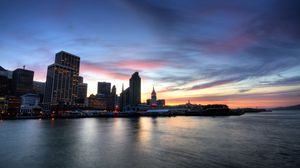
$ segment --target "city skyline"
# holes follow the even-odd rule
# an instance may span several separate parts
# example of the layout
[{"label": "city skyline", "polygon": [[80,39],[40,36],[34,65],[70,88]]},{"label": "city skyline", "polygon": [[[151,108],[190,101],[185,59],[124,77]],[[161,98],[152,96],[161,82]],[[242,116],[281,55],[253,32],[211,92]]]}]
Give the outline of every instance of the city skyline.
[{"label": "city skyline", "polygon": [[97,93],[97,82],[108,82],[116,86],[117,94],[121,92],[123,82],[126,89],[129,85],[128,80],[133,72],[138,71],[141,77],[142,102],[146,101],[151,93],[153,85],[161,98],[166,99],[167,104],[183,104],[189,100],[193,103],[208,104],[220,103],[227,104],[231,107],[274,107],[298,104],[300,97],[300,87],[299,34],[300,26],[298,21],[300,14],[298,10],[299,2],[289,1],[285,2],[272,0],[244,2],[233,1],[225,3],[221,1],[203,2],[191,1],[187,2],[175,1],[171,2],[141,1],[103,1],[99,2],[69,1],[54,1],[42,3],[31,1],[22,2],[12,1],[2,1],[0,8],[0,23],[2,28],[0,32],[1,66],[6,69],[13,70],[26,65],[26,69],[34,70],[34,81],[46,81],[47,69],[49,62],[54,62],[54,54],[62,50],[78,55],[81,59],[80,74],[84,79],[84,83],[88,83],[88,95]]}]

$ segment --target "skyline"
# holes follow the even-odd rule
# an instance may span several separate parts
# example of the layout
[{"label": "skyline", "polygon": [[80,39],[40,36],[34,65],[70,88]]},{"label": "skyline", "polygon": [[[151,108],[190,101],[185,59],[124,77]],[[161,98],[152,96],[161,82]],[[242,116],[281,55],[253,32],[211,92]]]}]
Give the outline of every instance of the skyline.
[{"label": "skyline", "polygon": [[300,99],[300,63],[299,59],[300,31],[300,3],[295,1],[278,1],[270,0],[262,2],[258,1],[245,2],[233,1],[228,2],[218,1],[201,2],[193,1],[185,2],[177,1],[169,2],[129,0],[125,1],[105,1],[99,2],[85,1],[60,1],[42,2],[29,1],[23,2],[1,1],[0,12],[0,24],[2,28],[0,32],[1,66],[7,69],[12,70],[26,65],[26,69],[35,71],[34,80],[45,82],[46,78],[47,66],[54,61],[54,54],[62,50],[81,56],[80,74],[88,85],[88,95],[97,93],[97,82],[109,82],[116,86],[119,95],[123,82],[126,88],[129,84],[128,80],[133,71],[139,71],[142,79],[142,102],[150,97],[153,85],[157,92],[159,98],[166,99],[167,104],[173,104],[186,103],[189,99],[193,103],[209,104],[218,103],[227,104],[231,107],[274,107],[298,104]]}]

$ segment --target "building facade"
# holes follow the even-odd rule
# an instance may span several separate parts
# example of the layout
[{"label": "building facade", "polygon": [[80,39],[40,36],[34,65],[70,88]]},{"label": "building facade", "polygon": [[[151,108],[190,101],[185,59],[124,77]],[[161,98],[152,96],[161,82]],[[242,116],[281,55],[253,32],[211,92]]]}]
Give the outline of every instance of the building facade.
[{"label": "building facade", "polygon": [[129,83],[129,105],[133,106],[137,106],[137,105],[141,104],[141,78],[139,76],[138,72],[135,72],[131,77]]},{"label": "building facade", "polygon": [[80,57],[74,55],[63,51],[62,51],[58,53],[57,52],[55,59],[55,63],[51,65],[48,66],[47,76],[46,83],[44,99],[44,104],[49,107],[51,106],[60,104],[61,105],[75,105],[75,101],[77,98],[77,92],[79,72]]},{"label": "building facade", "polygon": [[98,82],[97,95],[101,97],[109,97],[111,90],[111,83],[105,82]]},{"label": "building facade", "polygon": [[12,91],[13,95],[18,96],[20,96],[27,93],[32,93],[33,89],[32,88],[33,84],[33,80],[34,72],[29,70],[23,69],[17,69],[13,71],[12,87]]}]

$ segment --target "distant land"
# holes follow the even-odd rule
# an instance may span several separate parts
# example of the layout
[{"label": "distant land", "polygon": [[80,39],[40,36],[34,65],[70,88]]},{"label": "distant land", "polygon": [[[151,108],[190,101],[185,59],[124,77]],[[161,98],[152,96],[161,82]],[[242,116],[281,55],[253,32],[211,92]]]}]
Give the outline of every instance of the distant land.
[{"label": "distant land", "polygon": [[300,104],[296,105],[284,107],[281,107],[273,108],[273,110],[300,110]]}]

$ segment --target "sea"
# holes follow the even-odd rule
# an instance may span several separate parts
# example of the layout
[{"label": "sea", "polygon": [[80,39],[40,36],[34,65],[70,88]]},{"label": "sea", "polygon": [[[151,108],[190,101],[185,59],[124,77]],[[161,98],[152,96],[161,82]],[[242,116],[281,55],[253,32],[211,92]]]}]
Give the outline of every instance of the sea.
[{"label": "sea", "polygon": [[279,111],[255,113],[248,113],[241,116],[212,117],[190,116],[165,117],[115,118],[84,118],[80,119],[14,120],[0,120],[0,168],[88,168],[103,167],[136,168],[184,167],[191,168],[200,167],[217,168],[221,167],[236,168],[293,168],[300,167],[300,111]]}]

